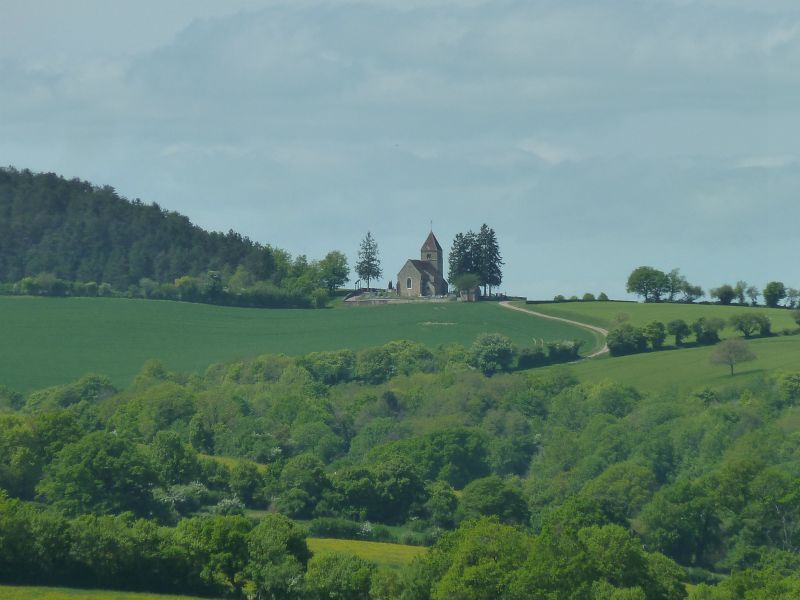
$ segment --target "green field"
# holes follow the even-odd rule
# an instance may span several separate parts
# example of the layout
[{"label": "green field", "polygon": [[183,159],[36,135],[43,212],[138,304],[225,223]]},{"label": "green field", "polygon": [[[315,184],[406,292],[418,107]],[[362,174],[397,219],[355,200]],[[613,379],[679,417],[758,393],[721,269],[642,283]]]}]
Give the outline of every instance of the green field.
[{"label": "green field", "polygon": [[0,599],[5,600],[135,600],[202,600],[196,597],[125,592],[102,590],[89,590],[62,588],[55,588],[32,586],[8,586],[0,585]]},{"label": "green field", "polygon": [[349,348],[356,350],[398,339],[417,341],[432,347],[447,342],[471,343],[482,332],[499,332],[509,336],[517,344],[530,345],[534,338],[548,340],[581,339],[587,350],[595,344],[594,336],[586,330],[513,312],[494,303],[431,303],[335,308],[323,310],[245,309],[176,302],[95,298],[0,297],[0,383],[20,392],[68,382],[90,372],[108,375],[118,387],[127,385],[148,359],[158,359],[171,371],[202,372],[209,364],[270,353],[301,354],[313,351]]},{"label": "green field", "polygon": [[[770,338],[754,339],[748,342],[758,359],[738,366],[734,377],[730,376],[726,367],[713,366],[708,362],[713,349],[709,347],[672,349],[618,358],[604,357],[582,362],[571,367],[581,380],[589,382],[608,379],[632,385],[643,390],[660,390],[671,388],[685,391],[707,386],[717,388],[755,378],[774,370],[800,370],[800,336],[775,336]],[[727,320],[732,315],[750,311],[765,314],[771,319],[774,331],[797,328],[789,310],[757,307],[656,303],[586,302],[546,304],[515,303],[529,310],[609,328],[619,321],[619,314],[627,315],[626,322],[639,326],[655,320],[666,323],[674,319],[683,319],[689,323],[701,317],[717,317]],[[721,333],[722,337],[741,336],[739,332],[728,328]]]},{"label": "green field", "polygon": [[[627,316],[627,322],[637,326],[643,325],[656,320],[665,323],[680,318],[690,324],[701,317],[715,317],[727,320],[733,315],[749,312],[765,314],[771,319],[773,331],[778,332],[784,329],[795,329],[797,325],[792,318],[792,311],[785,309],[772,309],[760,307],[708,305],[669,303],[599,302],[577,302],[530,304],[515,302],[518,306],[545,314],[574,320],[610,329],[618,321],[621,315]],[[723,337],[736,334],[728,329],[722,332]]]},{"label": "green field", "polygon": [[381,566],[394,569],[399,569],[409,563],[414,558],[425,553],[425,547],[376,542],[322,538],[308,538],[308,545],[313,553],[318,554],[333,552],[355,555],[374,562]]},{"label": "green field", "polygon": [[735,375],[731,377],[727,366],[710,365],[709,358],[713,347],[676,349],[615,358],[607,357],[593,359],[569,366],[581,381],[591,382],[607,379],[634,386],[642,391],[658,391],[668,388],[684,391],[689,391],[706,386],[718,388],[734,383],[738,384],[777,370],[800,370],[800,336],[779,336],[771,338],[755,339],[748,342],[757,359],[737,366]]}]

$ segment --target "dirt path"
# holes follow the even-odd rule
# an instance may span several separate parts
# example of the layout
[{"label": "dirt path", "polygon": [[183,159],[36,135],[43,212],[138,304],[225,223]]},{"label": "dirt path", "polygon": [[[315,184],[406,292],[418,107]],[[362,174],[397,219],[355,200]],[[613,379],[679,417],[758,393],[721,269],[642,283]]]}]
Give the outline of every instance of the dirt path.
[{"label": "dirt path", "polygon": [[509,301],[501,301],[499,306],[512,310],[525,313],[542,318],[562,322],[589,330],[602,336],[603,343],[603,347],[589,355],[585,358],[592,358],[604,354],[608,352],[608,347],[605,342],[608,334],[608,330],[592,325],[564,318],[549,315],[512,305]]}]

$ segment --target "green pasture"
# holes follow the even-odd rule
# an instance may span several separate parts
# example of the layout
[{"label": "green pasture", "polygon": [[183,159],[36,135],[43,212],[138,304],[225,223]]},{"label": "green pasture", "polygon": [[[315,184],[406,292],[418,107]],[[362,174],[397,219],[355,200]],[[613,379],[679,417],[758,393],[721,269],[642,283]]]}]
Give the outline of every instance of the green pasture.
[{"label": "green pasture", "polygon": [[499,331],[520,345],[529,345],[535,340],[582,339],[587,350],[596,344],[592,333],[564,324],[540,319],[503,308],[494,303],[423,303],[335,308],[319,310],[233,308],[180,302],[93,298],[0,297],[0,384],[22,392],[71,381],[91,372],[109,376],[118,387],[127,385],[148,359],[159,359],[169,371],[202,372],[209,364],[270,353],[301,354],[313,351],[349,348],[356,350],[400,339],[417,341],[432,347],[452,341],[468,345],[481,333]]},{"label": "green pasture", "polygon": [[666,350],[622,357],[605,357],[588,360],[569,366],[581,381],[592,382],[607,379],[634,386],[643,391],[660,391],[668,388],[683,391],[689,391],[703,387],[721,388],[733,383],[737,384],[760,377],[776,370],[789,370],[800,371],[800,336],[776,336],[768,338],[754,339],[746,342],[757,357],[755,361],[738,364],[732,378],[727,366],[710,364],[709,359],[714,347],[702,347]]},{"label": "green pasture", "polygon": [[[671,320],[682,319],[690,324],[701,317],[717,317],[727,321],[733,315],[745,313],[758,313],[765,314],[771,319],[773,331],[778,332],[784,329],[795,329],[797,325],[792,318],[792,311],[780,308],[773,309],[760,307],[667,303],[603,302],[577,302],[530,304],[515,302],[518,306],[541,313],[587,323],[608,329],[620,321],[620,317],[627,318],[626,322],[638,326],[654,321],[660,321],[666,324]],[[722,332],[723,337],[735,334],[730,328]]]},{"label": "green pasture", "polygon": [[30,586],[10,586],[0,585],[0,597],[4,600],[126,600],[200,600],[199,598],[186,596],[151,594],[153,593],[138,593],[101,590],[92,590]]},{"label": "green pasture", "polygon": [[399,569],[411,562],[414,558],[427,552],[425,547],[377,542],[323,538],[308,538],[307,542],[311,551],[315,554],[320,554],[332,552],[355,555],[367,560],[374,562],[381,566],[393,569]]}]

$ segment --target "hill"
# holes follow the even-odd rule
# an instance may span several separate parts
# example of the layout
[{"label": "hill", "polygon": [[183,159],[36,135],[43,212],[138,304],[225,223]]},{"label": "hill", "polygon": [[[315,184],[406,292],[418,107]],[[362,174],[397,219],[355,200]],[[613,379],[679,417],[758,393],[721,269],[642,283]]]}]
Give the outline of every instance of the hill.
[{"label": "hill", "polygon": [[100,187],[77,179],[69,180],[51,173],[41,174],[7,168],[0,170],[0,282],[11,282],[50,271],[60,278],[71,281],[107,282],[119,290],[138,283],[144,278],[169,284],[180,276],[205,274],[209,270],[234,270],[241,264],[258,279],[265,280],[276,274],[276,257],[281,251],[254,242],[232,231],[226,234],[206,231],[192,224],[187,217],[137,200],[131,201],[121,198],[111,186]]},{"label": "hill", "polygon": [[316,351],[346,348],[357,350],[399,339],[418,341],[431,347],[452,342],[468,345],[482,332],[504,333],[520,346],[532,345],[534,339],[559,340],[581,339],[587,352],[597,344],[593,335],[585,330],[503,309],[492,303],[462,303],[414,304],[318,310],[257,310],[177,302],[95,298],[60,298],[0,297],[0,385],[23,391],[71,381],[89,372],[108,375],[116,385],[125,387],[148,359],[158,359],[170,370],[199,372],[212,363],[271,353],[295,355]]}]

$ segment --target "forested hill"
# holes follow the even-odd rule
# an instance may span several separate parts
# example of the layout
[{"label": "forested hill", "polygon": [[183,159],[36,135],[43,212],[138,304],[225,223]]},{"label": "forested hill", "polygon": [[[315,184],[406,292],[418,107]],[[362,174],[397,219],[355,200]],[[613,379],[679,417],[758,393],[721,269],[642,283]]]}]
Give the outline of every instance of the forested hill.
[{"label": "forested hill", "polygon": [[162,283],[170,283],[180,276],[204,274],[209,271],[234,271],[240,264],[258,280],[269,280],[275,269],[275,249],[254,242],[232,231],[225,234],[206,231],[192,224],[187,217],[137,200],[127,201],[110,186],[99,187],[77,179],[68,180],[52,173],[40,174],[3,167],[0,171],[0,282],[11,282],[46,272],[68,281],[106,282],[120,290],[147,278]]}]

